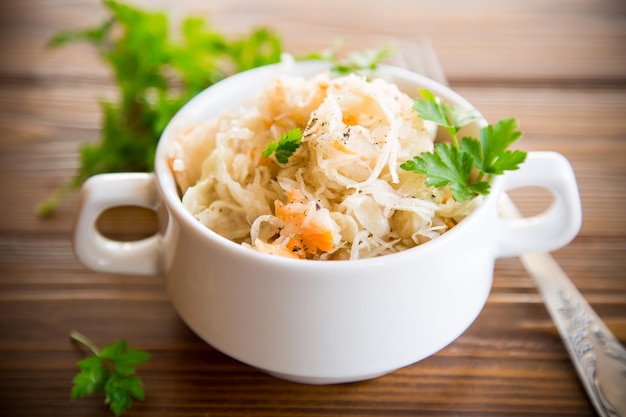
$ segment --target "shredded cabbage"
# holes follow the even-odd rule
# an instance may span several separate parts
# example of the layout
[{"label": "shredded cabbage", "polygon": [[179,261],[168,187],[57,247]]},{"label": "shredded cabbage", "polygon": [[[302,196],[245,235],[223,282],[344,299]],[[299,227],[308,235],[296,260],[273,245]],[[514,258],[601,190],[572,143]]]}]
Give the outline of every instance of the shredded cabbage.
[{"label": "shredded cabbage", "polygon": [[[182,194],[183,206],[200,222],[226,238],[264,253],[305,259],[356,259],[384,255],[407,249],[440,236],[468,215],[481,199],[457,203],[446,189],[435,189],[424,184],[424,176],[398,169],[401,163],[425,151],[432,151],[437,128],[435,124],[421,119],[412,108],[413,100],[394,85],[378,78],[370,80],[354,74],[333,78],[326,72],[308,79],[292,76],[279,76],[239,106],[203,123],[198,124],[177,136],[170,150],[170,165]],[[302,129],[302,143],[285,165],[261,155],[271,141],[278,141],[284,133],[297,127]]]}]

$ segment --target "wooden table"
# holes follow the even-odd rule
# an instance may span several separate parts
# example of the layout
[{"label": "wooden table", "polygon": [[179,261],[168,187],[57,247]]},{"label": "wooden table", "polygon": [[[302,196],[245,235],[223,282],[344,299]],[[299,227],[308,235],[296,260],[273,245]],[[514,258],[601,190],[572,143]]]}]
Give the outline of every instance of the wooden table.
[{"label": "wooden table", "polygon": [[[480,317],[458,340],[430,358],[372,381],[334,386],[306,386],[278,380],[227,357],[199,339],[178,318],[158,277],[120,276],[91,272],[76,262],[70,246],[76,194],[67,199],[54,216],[43,220],[34,213],[34,207],[74,174],[80,144],[99,139],[100,119],[98,100],[115,94],[109,71],[88,46],[76,44],[53,52],[43,46],[59,29],[87,27],[100,23],[107,13],[98,0],[3,0],[0,4],[0,290],[0,416],[109,416],[101,396],[71,402],[69,393],[77,362],[85,354],[68,339],[69,330],[78,329],[101,346],[124,337],[130,345],[150,351],[154,357],[139,370],[146,388],[146,401],[136,402],[127,416],[420,416],[593,416],[594,412],[542,301],[518,259],[498,260],[492,293]],[[403,63],[435,77],[445,74],[451,86],[475,104],[490,121],[511,115],[520,118],[526,136],[519,145],[528,150],[555,150],[569,157],[577,174],[585,219],[579,237],[553,255],[623,344],[626,340],[626,6],[621,0],[483,1],[342,1],[318,0],[310,2],[270,0],[161,1],[136,0],[132,4],[168,10],[174,19],[194,13],[208,16],[217,27],[230,33],[246,32],[258,24],[272,27],[282,34],[288,51],[301,52],[328,45],[340,35],[346,48],[376,47],[390,40],[401,46]],[[119,235],[140,234],[152,226],[144,214],[124,211],[108,215],[101,227]],[[539,203],[528,193],[519,192],[518,203],[526,213]]]}]

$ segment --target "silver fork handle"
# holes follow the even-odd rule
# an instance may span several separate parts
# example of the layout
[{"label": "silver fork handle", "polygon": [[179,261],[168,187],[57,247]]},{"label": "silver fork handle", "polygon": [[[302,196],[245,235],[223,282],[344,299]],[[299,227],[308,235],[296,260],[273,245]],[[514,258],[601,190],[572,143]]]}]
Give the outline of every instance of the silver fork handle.
[{"label": "silver fork handle", "polygon": [[[547,253],[528,253],[520,257],[522,264],[533,279],[557,328],[578,373],[583,385],[598,413],[602,417],[626,417],[626,351],[602,320],[595,312],[551,255]],[[506,217],[520,217],[520,213],[509,197],[505,195],[501,202],[501,212]]]}]

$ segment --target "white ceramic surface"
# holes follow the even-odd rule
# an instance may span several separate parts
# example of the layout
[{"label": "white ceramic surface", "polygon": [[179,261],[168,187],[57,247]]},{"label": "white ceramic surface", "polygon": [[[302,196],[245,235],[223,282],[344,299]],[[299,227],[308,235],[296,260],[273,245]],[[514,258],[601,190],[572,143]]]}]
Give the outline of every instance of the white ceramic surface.
[{"label": "white ceramic surface", "polygon": [[[169,295],[180,316],[197,334],[213,346],[232,357],[280,378],[311,384],[339,383],[366,379],[382,375],[430,356],[456,339],[477,317],[485,303],[491,287],[495,258],[533,251],[550,251],[564,246],[574,238],[580,228],[581,208],[574,173],[564,156],[550,152],[532,152],[521,169],[497,178],[482,206],[452,230],[431,242],[397,254],[355,261],[314,261],[287,259],[258,253],[227,240],[203,226],[184,210],[166,162],[167,145],[178,132],[237,103],[278,73],[313,75],[327,67],[323,62],[290,65],[280,64],[256,69],[230,77],[208,89],[187,104],[174,118],[164,133],[157,151],[154,174],[107,174],[93,177],[84,184],[75,231],[74,249],[79,260],[93,270],[129,274],[160,275],[164,277]],[[138,242],[115,242],[101,236],[95,225],[99,214],[107,208],[122,205],[138,205],[156,210],[167,225],[163,233]],[[555,203],[545,212],[532,218],[507,220],[500,217],[498,211],[499,196],[506,190],[524,186],[545,187],[553,193]],[[414,97],[418,88],[428,88],[446,101],[465,106],[471,105],[448,88],[424,77],[399,68],[381,67],[380,74]],[[470,127],[475,135],[479,126]]]}]

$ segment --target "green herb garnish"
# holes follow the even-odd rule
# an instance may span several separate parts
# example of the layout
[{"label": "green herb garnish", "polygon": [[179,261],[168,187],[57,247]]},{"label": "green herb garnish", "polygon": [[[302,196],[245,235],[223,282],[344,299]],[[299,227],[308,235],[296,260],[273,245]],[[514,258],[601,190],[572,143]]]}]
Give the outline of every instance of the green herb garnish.
[{"label": "green herb garnish", "polygon": [[444,103],[427,90],[419,90],[423,98],[415,100],[413,107],[423,119],[432,121],[447,130],[452,138],[452,143],[437,143],[433,152],[425,152],[400,165],[404,170],[426,175],[425,183],[436,188],[448,186],[455,200],[460,202],[470,200],[479,195],[487,195],[490,190],[489,175],[501,175],[507,170],[516,170],[526,157],[526,152],[519,150],[507,150],[509,146],[520,138],[522,134],[518,129],[518,121],[514,117],[501,120],[494,125],[488,125],[480,130],[480,140],[472,137],[465,137],[459,142],[457,135],[461,128],[479,119],[480,115],[475,111]]},{"label": "green herb garnish", "polygon": [[283,51],[281,40],[273,31],[261,28],[242,38],[230,39],[214,29],[200,17],[189,17],[182,22],[180,36],[170,36],[170,24],[165,13],[141,10],[114,0],[103,0],[111,15],[100,25],[85,30],[60,32],[50,40],[49,45],[55,47],[78,41],[85,41],[95,46],[100,56],[112,68],[119,93],[115,101],[101,101],[103,116],[101,142],[82,146],[80,155],[81,163],[73,179],[50,196],[38,209],[40,215],[50,215],[69,192],[79,187],[91,175],[108,172],[146,172],[152,170],[156,145],[165,126],[182,105],[200,91],[231,74],[262,65],[279,62]]},{"label": "green herb garnish", "polygon": [[446,129],[451,136],[455,147],[458,147],[457,134],[462,127],[467,125],[481,118],[480,114],[475,109],[468,109],[449,105],[433,95],[432,92],[426,89],[420,89],[419,91],[423,98],[414,100],[413,109],[417,112],[422,119],[429,120]]},{"label": "green herb garnish", "polygon": [[116,416],[120,415],[131,407],[133,399],[144,400],[144,392],[142,382],[138,377],[134,376],[136,366],[148,360],[152,355],[139,349],[127,349],[126,341],[121,340],[108,345],[101,349],[80,333],[73,331],[70,335],[72,339],[78,342],[89,349],[94,355],[78,361],[79,372],[74,378],[71,393],[71,398],[76,399],[85,397],[100,392],[105,393],[105,402]]},{"label": "green herb garnish", "polygon": [[282,134],[278,142],[276,141],[271,141],[262,153],[265,158],[269,158],[273,153],[278,163],[285,164],[289,161],[288,160],[299,147],[301,145],[302,133],[300,128],[294,128]]},{"label": "green herb garnish", "polygon": [[393,55],[394,51],[390,48],[386,46],[379,48],[360,51],[355,51],[348,53],[345,57],[341,57],[339,53],[340,47],[340,42],[336,40],[332,47],[324,50],[310,53],[298,57],[298,59],[302,59],[321,60],[328,61],[332,64],[331,71],[338,75],[345,75],[350,73],[363,74],[367,74],[375,69],[386,59]]}]

